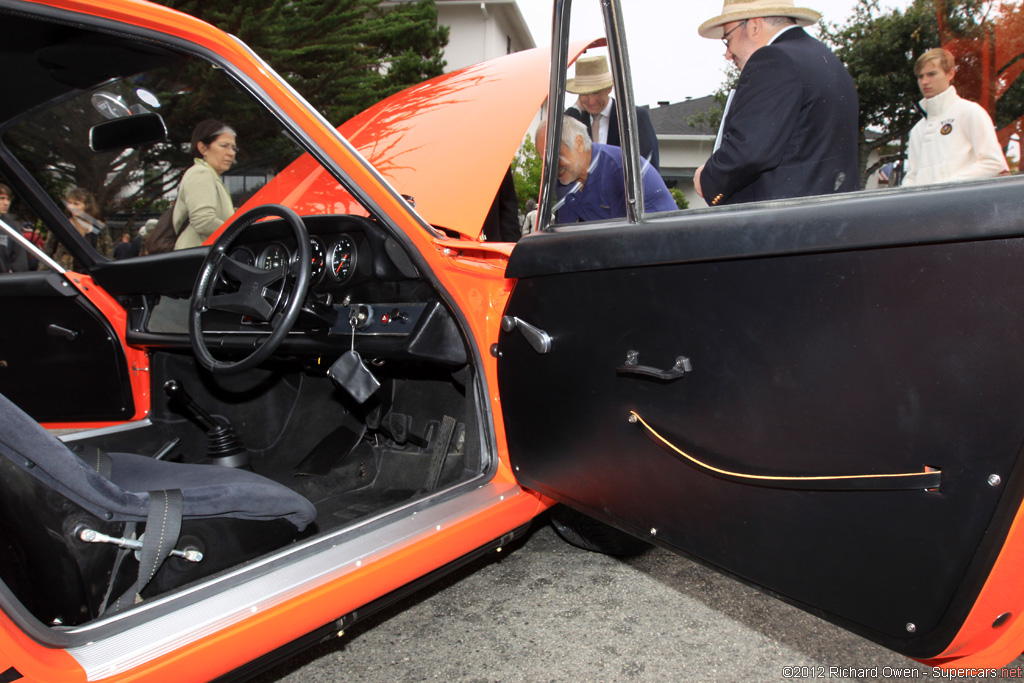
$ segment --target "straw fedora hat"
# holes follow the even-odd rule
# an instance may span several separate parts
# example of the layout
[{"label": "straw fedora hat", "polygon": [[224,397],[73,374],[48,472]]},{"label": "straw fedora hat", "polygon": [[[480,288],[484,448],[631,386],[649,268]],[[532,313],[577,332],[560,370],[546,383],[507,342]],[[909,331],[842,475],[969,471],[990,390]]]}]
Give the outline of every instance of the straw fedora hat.
[{"label": "straw fedora hat", "polygon": [[812,9],[795,7],[792,0],[724,0],[723,10],[721,14],[702,23],[698,29],[698,33],[703,37],[711,39],[721,39],[724,33],[723,28],[724,24],[759,17],[783,16],[795,19],[800,26],[809,26],[820,20],[822,16],[820,12]]},{"label": "straw fedora hat", "polygon": [[613,86],[613,81],[606,56],[601,55],[592,57],[582,57],[575,62],[575,78],[567,79],[566,86],[567,92],[578,94],[591,94]]}]

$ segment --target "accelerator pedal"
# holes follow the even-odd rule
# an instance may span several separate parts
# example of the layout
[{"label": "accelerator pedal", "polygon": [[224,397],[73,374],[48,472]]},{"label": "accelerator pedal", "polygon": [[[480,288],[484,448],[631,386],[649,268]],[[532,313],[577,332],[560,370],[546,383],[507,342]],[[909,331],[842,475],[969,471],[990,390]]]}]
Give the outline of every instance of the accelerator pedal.
[{"label": "accelerator pedal", "polygon": [[430,465],[423,492],[433,492],[438,486],[446,458],[457,423],[454,417],[445,415],[442,421],[431,456]]}]

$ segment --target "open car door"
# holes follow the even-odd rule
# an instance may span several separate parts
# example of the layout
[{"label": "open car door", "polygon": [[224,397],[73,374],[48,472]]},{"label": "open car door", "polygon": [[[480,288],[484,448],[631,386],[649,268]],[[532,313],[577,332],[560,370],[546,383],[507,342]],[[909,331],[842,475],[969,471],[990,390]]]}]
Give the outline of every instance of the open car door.
[{"label": "open car door", "polygon": [[1024,335],[1024,229],[1019,210],[1023,179],[1007,178],[959,186],[873,192],[658,215],[658,219],[564,226],[520,241],[505,273],[516,280],[497,349],[499,382],[511,463],[521,484],[620,529],[706,562],[910,657],[937,663],[1004,664],[1021,653],[1020,519],[1024,477],[1020,464],[1024,430],[1024,367],[1017,347]]},{"label": "open car door", "polygon": [[146,401],[136,401],[135,392],[142,393],[137,375],[146,369],[146,356],[126,348],[123,337],[125,311],[85,276],[58,269],[0,275],[0,318],[6,321],[0,336],[0,393],[14,401],[38,421],[51,424],[117,423],[130,420],[148,407]]}]

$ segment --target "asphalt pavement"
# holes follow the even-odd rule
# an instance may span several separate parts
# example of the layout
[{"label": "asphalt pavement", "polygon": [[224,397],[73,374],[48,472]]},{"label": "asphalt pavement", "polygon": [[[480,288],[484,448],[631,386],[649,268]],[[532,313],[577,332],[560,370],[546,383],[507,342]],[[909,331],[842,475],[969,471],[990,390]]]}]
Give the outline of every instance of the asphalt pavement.
[{"label": "asphalt pavement", "polygon": [[[421,592],[354,625],[339,638],[309,650],[256,679],[259,683],[455,681],[465,682],[692,681],[840,681],[939,680],[934,671],[743,584],[662,549],[654,549],[638,557],[622,560],[584,551],[567,544],[546,524],[536,526],[524,541],[472,563]],[[1022,666],[1020,658],[1009,666]]]}]

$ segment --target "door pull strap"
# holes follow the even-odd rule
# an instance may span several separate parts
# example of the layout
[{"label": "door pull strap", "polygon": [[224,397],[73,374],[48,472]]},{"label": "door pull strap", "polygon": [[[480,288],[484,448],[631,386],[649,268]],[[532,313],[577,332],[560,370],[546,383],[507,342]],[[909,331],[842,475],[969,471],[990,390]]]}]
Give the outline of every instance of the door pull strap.
[{"label": "door pull strap", "polygon": [[804,490],[834,491],[885,490],[939,490],[941,482],[941,470],[927,467],[921,472],[853,475],[778,476],[753,474],[724,470],[701,461],[685,452],[670,442],[653,428],[635,411],[630,411],[628,420],[632,423],[639,423],[652,436],[676,454],[705,472],[733,482],[763,487]]}]

